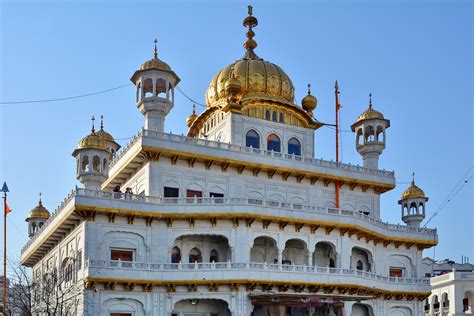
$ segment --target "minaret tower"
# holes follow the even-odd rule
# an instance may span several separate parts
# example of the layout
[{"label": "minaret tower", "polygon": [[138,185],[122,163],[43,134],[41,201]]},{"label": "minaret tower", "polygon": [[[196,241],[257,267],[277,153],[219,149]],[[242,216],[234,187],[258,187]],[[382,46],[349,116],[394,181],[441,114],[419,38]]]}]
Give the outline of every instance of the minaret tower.
[{"label": "minaret tower", "polygon": [[163,133],[165,117],[174,106],[174,90],[180,79],[168,64],[158,58],[157,45],[157,41],[155,38],[154,57],[141,65],[139,70],[136,71],[131,78],[136,87],[136,105],[145,118],[144,129]]},{"label": "minaret tower", "polygon": [[428,197],[425,196],[424,191],[415,185],[414,172],[413,177],[411,184],[403,193],[398,203],[401,207],[402,215],[402,220],[409,226],[416,227],[420,227],[420,224],[426,216],[425,209],[426,202],[428,201]]},{"label": "minaret tower", "polygon": [[41,193],[39,193],[39,201],[37,206],[31,210],[28,216],[25,221],[28,222],[28,235],[30,238],[35,235],[38,231],[50,217],[50,214],[48,210],[43,206],[41,197]]},{"label": "minaret tower", "polygon": [[385,148],[386,140],[386,129],[390,127],[390,121],[384,118],[383,114],[377,111],[372,108],[372,95],[370,92],[369,97],[369,108],[359,116],[356,122],[351,127],[352,131],[356,133],[356,148],[363,159],[363,166],[372,169],[378,169],[378,165],[379,157]]},{"label": "minaret tower", "polygon": [[99,191],[101,185],[106,179],[108,175],[108,165],[112,155],[106,142],[95,130],[94,123],[95,118],[92,115],[92,126],[91,133],[82,139],[72,154],[77,159],[77,179],[84,185],[85,189]]}]

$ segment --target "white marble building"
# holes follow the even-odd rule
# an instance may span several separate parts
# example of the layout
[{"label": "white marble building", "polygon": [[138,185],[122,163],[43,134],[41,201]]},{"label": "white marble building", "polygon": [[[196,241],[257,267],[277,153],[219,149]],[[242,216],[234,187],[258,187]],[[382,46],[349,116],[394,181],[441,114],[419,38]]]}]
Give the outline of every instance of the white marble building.
[{"label": "white marble building", "polygon": [[[136,105],[145,118],[143,130],[120,150],[113,137],[101,128],[82,139],[72,155],[77,159],[77,177],[85,188],[75,188],[52,215],[37,207],[28,216],[31,238],[22,250],[21,263],[31,268],[38,287],[34,293],[35,313],[44,314],[47,290],[57,285],[54,293],[71,289],[64,294],[63,309],[75,314],[119,316],[158,315],[175,316],[256,315],[424,315],[423,302],[430,293],[430,285],[422,270],[422,250],[437,244],[436,230],[419,227],[425,213],[426,196],[413,182],[399,201],[406,226],[389,224],[381,219],[380,195],[396,186],[394,172],[378,169],[378,160],[385,146],[386,131],[391,122],[371,106],[353,123],[357,150],[363,158],[364,166],[315,159],[316,130],[323,125],[313,117],[318,100],[309,93],[297,106],[292,81],[280,67],[256,56],[253,28],[258,24],[250,10],[243,24],[248,27],[245,56],[219,71],[212,80],[206,93],[207,109],[199,115],[194,113],[186,120],[190,130],[185,137],[164,132],[166,117],[174,105],[174,90],[180,79],[168,64],[157,58],[157,52],[134,73],[131,79],[137,88]],[[124,193],[129,187],[134,194]]]},{"label": "white marble building", "polygon": [[474,314],[474,265],[467,262],[457,263],[453,261],[449,260],[436,261],[430,258],[423,258],[423,265],[426,276],[431,276],[431,280],[432,292],[429,298],[425,299],[425,315],[430,316],[446,316],[469,315]]}]

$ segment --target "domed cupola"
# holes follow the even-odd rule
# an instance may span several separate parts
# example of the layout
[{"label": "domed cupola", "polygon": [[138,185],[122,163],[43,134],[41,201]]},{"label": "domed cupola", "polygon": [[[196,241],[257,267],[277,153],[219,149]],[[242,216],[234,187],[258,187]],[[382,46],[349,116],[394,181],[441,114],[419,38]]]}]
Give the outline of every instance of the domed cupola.
[{"label": "domed cupola", "polygon": [[180,79],[167,63],[158,58],[157,41],[155,38],[154,57],[142,64],[138,70],[132,75],[131,80],[136,87],[136,106],[144,116],[145,121],[144,125],[144,129],[162,133],[164,132],[164,126],[165,118],[170,111],[174,106],[174,90]]},{"label": "domed cupola", "polygon": [[39,193],[39,200],[38,205],[29,212],[28,217],[24,220],[29,223],[28,224],[28,229],[29,237],[32,237],[44,224],[50,217],[50,214],[48,210],[43,206],[41,197],[41,193]]},{"label": "domed cupola", "polygon": [[372,95],[370,92],[369,97],[369,108],[359,116],[356,121],[351,127],[352,131],[356,133],[356,149],[362,157],[364,167],[372,169],[378,169],[378,163],[379,157],[385,148],[386,136],[386,129],[390,127],[390,121],[384,118],[383,114],[373,109],[372,102]]},{"label": "domed cupola", "polygon": [[249,6],[248,16],[244,19],[243,23],[248,29],[247,34],[247,41],[243,44],[246,51],[245,55],[240,59],[221,69],[213,78],[210,83],[205,95],[208,108],[216,106],[223,107],[227,100],[226,82],[232,78],[231,70],[233,70],[233,75],[240,81],[241,85],[240,100],[244,103],[247,101],[256,100],[278,102],[283,104],[294,105],[294,87],[292,81],[282,68],[257,56],[254,50],[258,45],[254,39],[255,34],[252,28],[258,25],[258,20],[253,15],[251,6]]},{"label": "domed cupola", "polygon": [[426,197],[424,191],[415,184],[414,173],[413,174],[413,178],[411,184],[402,194],[401,198],[398,202],[399,205],[401,205],[402,216],[402,220],[409,226],[419,227],[426,215],[425,210],[426,202],[428,201],[428,197]]},{"label": "domed cupola", "polygon": [[[105,132],[101,134],[95,131],[94,122],[95,119],[93,115],[91,133],[82,139],[79,143],[77,149],[74,150],[72,154],[77,160],[77,168],[76,172],[77,178],[81,183],[83,183],[86,189],[100,191],[100,185],[104,182],[108,175],[108,165],[112,155],[110,150],[111,146],[114,146],[110,139],[114,139],[105,135],[111,135]],[[107,136],[107,140],[103,139]]]},{"label": "domed cupola", "polygon": [[113,155],[115,155],[115,154],[121,146],[116,142],[112,135],[104,130],[103,114],[102,116],[101,114],[101,120],[100,129],[96,134],[104,141],[107,146],[108,151]]}]

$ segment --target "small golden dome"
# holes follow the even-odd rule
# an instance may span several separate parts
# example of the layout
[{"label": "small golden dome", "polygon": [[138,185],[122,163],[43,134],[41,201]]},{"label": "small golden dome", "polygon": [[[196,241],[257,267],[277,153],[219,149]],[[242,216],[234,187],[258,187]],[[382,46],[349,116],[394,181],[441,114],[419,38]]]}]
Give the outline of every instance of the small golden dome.
[{"label": "small golden dome", "polygon": [[107,150],[107,145],[104,140],[99,134],[94,131],[92,131],[92,133],[88,135],[81,140],[78,145],[78,149],[98,149]]},{"label": "small golden dome", "polygon": [[238,94],[241,92],[242,88],[241,82],[233,76],[230,76],[232,77],[228,79],[225,84],[225,89],[227,94],[230,95],[234,94]]},{"label": "small golden dome", "polygon": [[369,108],[359,116],[356,122],[356,123],[362,121],[372,119],[380,119],[384,120],[385,119],[382,113],[377,111],[372,108],[372,95],[373,94],[369,93]]},{"label": "small golden dome", "polygon": [[312,95],[311,96],[310,84],[308,84],[308,93],[302,100],[302,106],[305,111],[312,114],[313,110],[317,107],[317,98]]},{"label": "small golden dome", "polygon": [[198,118],[198,115],[196,115],[195,110],[195,104],[193,104],[193,111],[191,115],[186,119],[186,123],[188,127],[192,127],[191,126],[196,119]]},{"label": "small golden dome", "polygon": [[401,197],[401,199],[416,198],[425,198],[425,194],[424,191],[417,186],[415,184],[414,179],[411,183],[410,187],[407,188],[403,193]]},{"label": "small golden dome", "polygon": [[38,218],[45,219],[49,219],[50,215],[49,211],[42,205],[42,203],[41,198],[38,204],[38,205],[29,212],[27,219],[34,219]]},{"label": "small golden dome", "polygon": [[157,69],[165,70],[169,71],[172,69],[171,68],[168,64],[161,60],[156,57],[154,58],[149,60],[144,63],[140,66],[140,70]]},{"label": "small golden dome", "polygon": [[101,115],[101,120],[100,129],[96,134],[105,141],[108,142],[114,142],[115,144],[115,140],[112,135],[104,130],[104,126],[103,115]]}]

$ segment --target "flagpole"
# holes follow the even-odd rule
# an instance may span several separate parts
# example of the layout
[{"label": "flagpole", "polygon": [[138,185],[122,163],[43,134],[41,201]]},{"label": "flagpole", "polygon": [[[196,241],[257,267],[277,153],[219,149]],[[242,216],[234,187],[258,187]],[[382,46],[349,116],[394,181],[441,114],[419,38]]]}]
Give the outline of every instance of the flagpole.
[{"label": "flagpole", "polygon": [[[338,96],[339,94],[339,89],[337,80],[336,79],[335,86],[335,99],[336,103],[335,120],[335,127],[336,133],[335,131],[336,141],[336,162],[338,165],[339,161],[339,131],[338,112],[340,107],[339,102]],[[335,180],[336,198],[336,208],[340,208],[340,195],[339,197],[340,192],[339,181]]]},{"label": "flagpole", "polygon": [[6,266],[6,223],[8,206],[7,203],[7,192],[9,192],[8,186],[7,185],[5,181],[0,191],[4,193],[4,198],[3,196],[4,202],[4,264],[3,285],[3,315],[6,316],[7,314],[6,309],[7,311],[6,305],[7,307],[7,287]]},{"label": "flagpole", "polygon": [[6,267],[6,231],[7,205],[7,192],[4,192],[4,259],[3,266],[4,264],[3,284],[3,313],[5,316],[7,315],[6,311],[7,295],[7,288]]}]

